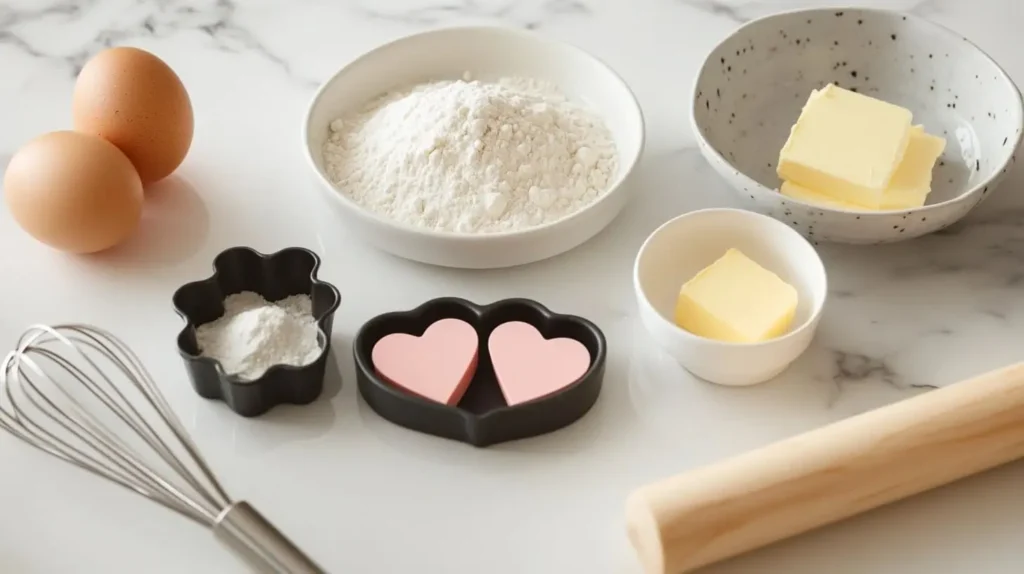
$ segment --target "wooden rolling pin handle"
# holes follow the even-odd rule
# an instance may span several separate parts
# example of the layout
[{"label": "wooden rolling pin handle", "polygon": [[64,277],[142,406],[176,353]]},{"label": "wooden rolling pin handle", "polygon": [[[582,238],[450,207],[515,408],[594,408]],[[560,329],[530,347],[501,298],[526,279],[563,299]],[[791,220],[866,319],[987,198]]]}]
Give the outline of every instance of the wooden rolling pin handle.
[{"label": "wooden rolling pin handle", "polygon": [[631,494],[627,502],[628,533],[647,574],[680,574],[807,531],[1024,457],[1024,362],[953,385],[931,391],[726,460],[643,487]]}]

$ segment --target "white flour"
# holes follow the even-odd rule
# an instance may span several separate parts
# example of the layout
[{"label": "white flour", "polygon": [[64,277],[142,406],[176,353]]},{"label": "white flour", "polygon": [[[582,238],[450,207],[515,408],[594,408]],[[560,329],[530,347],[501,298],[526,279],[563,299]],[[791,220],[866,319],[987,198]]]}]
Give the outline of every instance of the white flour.
[{"label": "white flour", "polygon": [[414,227],[466,233],[487,233],[520,230],[560,220],[588,206],[604,194],[617,175],[618,163],[612,134],[592,110],[571,101],[552,84],[524,78],[505,78],[492,83],[470,80],[435,82],[384,95],[359,112],[332,122],[323,153],[327,172],[340,191],[361,206],[388,219]]},{"label": "white flour", "polygon": [[229,295],[224,302],[225,314],[214,321],[201,325],[197,329],[197,340],[202,355],[218,360],[229,374],[237,374],[248,381],[258,378],[272,365],[281,364],[300,366],[311,363],[317,359],[321,351],[317,336],[318,329],[312,314],[311,298],[306,295],[296,295],[271,303],[252,291]]}]

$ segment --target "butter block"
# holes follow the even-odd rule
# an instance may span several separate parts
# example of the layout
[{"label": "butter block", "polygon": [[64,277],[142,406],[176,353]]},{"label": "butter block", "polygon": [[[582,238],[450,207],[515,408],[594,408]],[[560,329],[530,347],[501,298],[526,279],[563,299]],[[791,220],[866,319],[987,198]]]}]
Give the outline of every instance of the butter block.
[{"label": "butter block", "polygon": [[911,137],[912,112],[904,108],[830,84],[812,92],[780,153],[777,171],[779,177],[808,189],[817,190],[837,199],[875,209],[881,205],[883,196],[902,160]]},{"label": "butter block", "polygon": [[698,336],[727,342],[750,343],[765,341],[785,334],[791,326],[798,303],[798,291],[774,273],[764,268],[736,249],[729,249],[725,254],[682,286],[678,296],[674,315],[675,323],[680,327]]},{"label": "butter block", "polygon": [[[882,198],[878,210],[896,210],[914,208],[924,205],[931,190],[932,172],[935,163],[944,150],[946,143],[943,138],[927,134],[922,125],[912,127],[911,138],[903,158]],[[843,201],[832,197],[827,194],[786,180],[779,189],[783,195],[809,203],[832,208],[857,211],[869,211],[873,209],[847,201]]]},{"label": "butter block", "polygon": [[912,127],[911,139],[903,158],[891,181],[883,203],[895,207],[882,207],[886,209],[898,209],[908,207],[918,207],[923,205],[931,188],[932,176],[934,165],[945,149],[946,139],[926,133],[922,125]]},{"label": "butter block", "polygon": [[779,190],[782,195],[811,204],[834,209],[838,209],[852,211],[874,211],[868,208],[845,201],[840,200],[788,181],[784,181]]},{"label": "butter block", "polygon": [[930,190],[926,189],[916,194],[905,192],[898,194],[887,193],[883,198],[882,204],[878,208],[874,209],[836,199],[818,191],[812,190],[791,182],[783,182],[780,191],[783,195],[809,203],[835,209],[864,212],[873,211],[906,209],[923,205]]}]

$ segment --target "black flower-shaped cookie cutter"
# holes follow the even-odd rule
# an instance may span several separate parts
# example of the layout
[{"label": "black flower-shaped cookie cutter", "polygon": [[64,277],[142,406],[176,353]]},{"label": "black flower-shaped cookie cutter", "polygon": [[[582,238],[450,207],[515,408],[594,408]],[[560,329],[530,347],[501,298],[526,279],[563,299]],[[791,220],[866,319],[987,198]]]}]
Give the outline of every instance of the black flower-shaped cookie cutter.
[{"label": "black flower-shaped cookie cutter", "polygon": [[[545,434],[569,425],[585,415],[598,399],[602,385],[606,359],[606,339],[597,325],[582,317],[555,313],[536,301],[521,298],[501,300],[488,305],[478,305],[462,298],[444,297],[431,300],[410,311],[384,313],[367,321],[355,337],[353,348],[358,386],[361,396],[374,411],[394,424],[416,431],[464,442],[478,447]],[[420,336],[432,323],[445,318],[461,319],[474,327],[478,336],[478,361],[475,373],[464,395],[456,406],[445,405],[416,396],[378,377],[372,358],[373,346],[385,336],[394,333],[405,333]],[[549,395],[524,403],[508,406],[497,383],[487,344],[491,332],[498,326],[509,321],[522,321],[534,326],[545,339],[567,337],[581,342],[590,354],[590,366],[582,377],[575,382]]]},{"label": "black flower-shaped cookie cutter", "polygon": [[[337,288],[316,278],[321,261],[316,254],[306,248],[290,247],[271,254],[264,254],[247,247],[234,247],[221,252],[213,261],[214,274],[208,278],[183,285],[173,294],[173,305],[178,314],[186,323],[177,338],[177,346],[195,390],[201,397],[224,401],[234,412],[246,417],[259,416],[279,404],[305,405],[314,401],[321,395],[329,352],[334,315],[342,299]],[[201,355],[196,336],[196,327],[221,317],[225,311],[223,302],[227,296],[245,291],[255,292],[269,301],[277,301],[293,295],[309,295],[312,302],[312,312],[317,324],[321,353],[315,361],[304,366],[276,365],[254,380],[246,380],[226,372],[219,361]]]}]

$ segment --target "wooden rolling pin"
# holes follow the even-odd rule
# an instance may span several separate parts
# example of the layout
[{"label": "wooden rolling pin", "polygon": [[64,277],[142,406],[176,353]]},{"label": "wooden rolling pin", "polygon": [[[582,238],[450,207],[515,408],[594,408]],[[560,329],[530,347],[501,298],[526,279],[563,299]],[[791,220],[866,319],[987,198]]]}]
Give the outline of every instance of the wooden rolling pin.
[{"label": "wooden rolling pin", "polygon": [[953,385],[931,391],[723,461],[643,487],[631,494],[627,502],[628,535],[647,574],[680,574],[725,559],[1024,457],[1024,362]]}]

